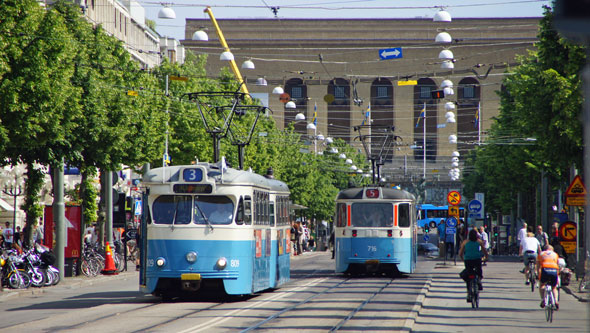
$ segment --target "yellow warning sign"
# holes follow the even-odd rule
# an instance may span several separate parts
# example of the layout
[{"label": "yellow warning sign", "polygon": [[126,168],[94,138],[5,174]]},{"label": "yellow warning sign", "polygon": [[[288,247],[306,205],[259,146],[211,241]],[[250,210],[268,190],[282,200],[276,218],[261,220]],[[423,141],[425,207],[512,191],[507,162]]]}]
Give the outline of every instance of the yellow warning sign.
[{"label": "yellow warning sign", "polygon": [[586,189],[583,182],[581,178],[578,174],[573,180],[566,191],[565,195],[568,196],[585,196],[586,194]]},{"label": "yellow warning sign", "polygon": [[571,206],[585,206],[586,189],[582,180],[578,174],[573,180],[567,189],[565,194],[566,198],[566,205]]}]

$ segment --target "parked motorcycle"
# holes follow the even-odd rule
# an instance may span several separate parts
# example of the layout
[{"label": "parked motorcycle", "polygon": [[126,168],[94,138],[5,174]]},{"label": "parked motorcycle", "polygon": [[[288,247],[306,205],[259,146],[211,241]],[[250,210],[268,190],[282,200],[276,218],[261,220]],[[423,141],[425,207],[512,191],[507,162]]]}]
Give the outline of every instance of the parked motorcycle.
[{"label": "parked motorcycle", "polygon": [[25,289],[31,286],[32,280],[30,275],[23,269],[17,266],[23,264],[23,258],[18,255],[16,251],[11,250],[2,255],[0,262],[2,266],[2,284],[14,289]]}]

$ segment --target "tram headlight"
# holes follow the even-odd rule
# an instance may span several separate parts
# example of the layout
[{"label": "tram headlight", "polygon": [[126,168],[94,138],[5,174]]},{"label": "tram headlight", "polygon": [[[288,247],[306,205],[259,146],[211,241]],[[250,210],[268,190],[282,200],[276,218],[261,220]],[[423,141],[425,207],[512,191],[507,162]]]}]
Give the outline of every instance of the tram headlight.
[{"label": "tram headlight", "polygon": [[197,258],[197,253],[193,251],[189,252],[188,252],[185,257],[188,262],[192,264],[192,263],[196,262]]},{"label": "tram headlight", "polygon": [[225,268],[227,265],[227,259],[223,257],[219,259],[218,259],[217,263],[217,267],[220,269],[225,269]]},{"label": "tram headlight", "polygon": [[164,258],[160,257],[159,256],[156,260],[156,266],[161,268],[161,267],[165,266],[166,262],[166,260]]}]

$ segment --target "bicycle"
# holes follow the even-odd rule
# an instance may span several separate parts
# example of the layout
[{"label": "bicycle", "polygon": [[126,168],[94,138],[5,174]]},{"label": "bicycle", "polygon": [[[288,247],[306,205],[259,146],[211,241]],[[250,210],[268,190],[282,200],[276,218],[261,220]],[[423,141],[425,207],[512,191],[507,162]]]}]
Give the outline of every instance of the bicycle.
[{"label": "bicycle", "polygon": [[480,279],[477,273],[474,269],[471,269],[468,273],[468,284],[467,282],[468,288],[468,298],[471,302],[472,308],[477,309],[479,306],[479,289]]},{"label": "bicycle", "polygon": [[527,279],[531,286],[531,291],[534,292],[535,285],[536,281],[535,262],[535,260],[529,257],[527,265],[528,267],[528,277]]},{"label": "bicycle", "polygon": [[545,288],[544,305],[545,303],[545,313],[547,322],[552,322],[553,318],[553,311],[557,309],[556,308],[555,304],[556,304],[552,290],[552,286],[551,285],[547,283],[544,288]]}]

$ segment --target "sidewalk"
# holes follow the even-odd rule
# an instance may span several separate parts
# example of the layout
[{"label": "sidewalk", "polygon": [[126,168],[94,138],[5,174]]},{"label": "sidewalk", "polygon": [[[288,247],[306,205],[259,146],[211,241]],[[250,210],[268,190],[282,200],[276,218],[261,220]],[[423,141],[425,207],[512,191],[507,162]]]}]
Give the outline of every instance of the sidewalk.
[{"label": "sidewalk", "polygon": [[539,307],[540,297],[537,287],[532,293],[529,286],[524,285],[524,275],[519,272],[524,265],[515,257],[502,257],[494,256],[483,269],[484,275],[483,283],[484,289],[481,293],[480,309],[471,309],[471,304],[466,301],[466,284],[460,279],[458,274],[464,267],[463,262],[458,263],[438,261],[431,274],[431,282],[418,310],[415,321],[410,326],[412,332],[502,332],[516,328],[520,332],[588,332],[590,327],[590,303],[586,302],[588,295],[576,293],[575,279],[569,289],[564,288],[560,294],[560,310],[556,312],[552,323],[546,323],[544,311]]},{"label": "sidewalk", "polygon": [[116,275],[99,275],[95,277],[87,277],[83,275],[72,277],[66,277],[60,281],[57,285],[39,288],[31,287],[27,289],[15,289],[5,288],[0,294],[0,302],[17,297],[35,295],[39,295],[49,291],[54,291],[62,289],[72,289],[115,280],[119,280],[133,278],[138,279],[138,273],[134,268],[135,265],[130,265],[130,270],[121,272]]}]

